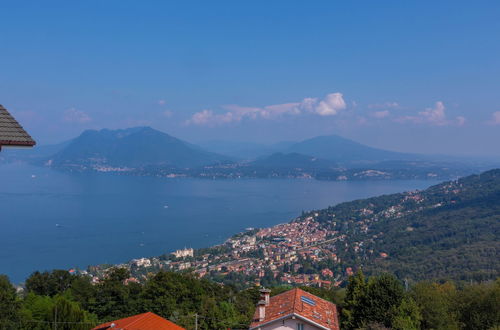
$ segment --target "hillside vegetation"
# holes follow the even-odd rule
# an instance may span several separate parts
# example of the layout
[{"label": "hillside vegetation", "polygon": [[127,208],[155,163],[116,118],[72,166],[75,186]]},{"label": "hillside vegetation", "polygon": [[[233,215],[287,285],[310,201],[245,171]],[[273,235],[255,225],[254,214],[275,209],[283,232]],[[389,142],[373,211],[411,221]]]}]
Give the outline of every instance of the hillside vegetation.
[{"label": "hillside vegetation", "polygon": [[497,169],[430,187],[428,190],[382,196],[340,204],[336,206],[306,214],[302,217],[317,213],[316,220],[330,228],[334,228],[346,237],[337,244],[337,252],[346,264],[355,264],[372,273],[387,271],[395,274],[400,278],[406,278],[410,280],[435,279],[477,280],[495,278],[500,273],[500,170]]}]

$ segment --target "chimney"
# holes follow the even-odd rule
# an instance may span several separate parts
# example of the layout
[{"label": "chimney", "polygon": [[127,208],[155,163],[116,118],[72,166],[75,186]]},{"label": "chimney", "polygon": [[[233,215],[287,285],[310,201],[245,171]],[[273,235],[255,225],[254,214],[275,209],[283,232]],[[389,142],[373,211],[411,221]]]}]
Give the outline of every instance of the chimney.
[{"label": "chimney", "polygon": [[270,300],[270,294],[271,290],[263,288],[263,289],[260,290],[261,296],[261,300],[263,300],[264,301],[266,306],[269,306]]},{"label": "chimney", "polygon": [[264,300],[260,300],[257,305],[258,307],[258,318],[259,322],[263,321],[265,318],[265,314],[266,304]]}]

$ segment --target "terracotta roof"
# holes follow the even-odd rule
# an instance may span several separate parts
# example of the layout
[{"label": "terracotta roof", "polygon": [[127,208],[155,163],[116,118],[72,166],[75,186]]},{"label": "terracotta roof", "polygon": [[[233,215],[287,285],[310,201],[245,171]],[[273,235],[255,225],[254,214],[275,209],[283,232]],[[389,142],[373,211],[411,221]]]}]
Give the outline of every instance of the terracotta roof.
[{"label": "terracotta roof", "polygon": [[124,330],[185,330],[185,329],[151,312],[140,314],[133,316],[109,322],[99,325],[91,330],[101,330],[108,329],[119,330],[117,329]]},{"label": "terracotta roof", "polygon": [[250,326],[250,329],[255,329],[270,322],[295,316],[299,319],[306,320],[319,326],[325,329],[339,330],[339,326],[336,305],[330,302],[297,288],[291,290],[275,296],[271,297],[269,305],[265,308],[265,319],[259,322],[258,315],[258,308],[254,315],[254,319]]},{"label": "terracotta roof", "polygon": [[31,137],[22,127],[2,105],[0,105],[0,148],[2,145],[23,146],[31,146],[35,145],[35,141]]}]

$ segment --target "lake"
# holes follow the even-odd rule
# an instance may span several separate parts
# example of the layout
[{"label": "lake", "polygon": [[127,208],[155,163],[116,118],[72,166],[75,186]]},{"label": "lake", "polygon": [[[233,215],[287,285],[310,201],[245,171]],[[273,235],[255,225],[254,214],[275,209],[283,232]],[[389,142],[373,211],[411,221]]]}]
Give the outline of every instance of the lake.
[{"label": "lake", "polygon": [[335,182],[294,179],[263,179],[211,180],[182,178],[174,179],[96,174],[70,174],[22,164],[8,164],[0,166],[0,274],[7,274],[13,282],[20,283],[34,270],[66,269],[104,263],[119,263],[143,256],[157,256],[184,247],[205,247],[223,242],[228,237],[249,227],[264,227],[290,221],[304,210],[323,208],[340,202],[384,194],[424,188],[436,183],[435,181],[391,181]]}]

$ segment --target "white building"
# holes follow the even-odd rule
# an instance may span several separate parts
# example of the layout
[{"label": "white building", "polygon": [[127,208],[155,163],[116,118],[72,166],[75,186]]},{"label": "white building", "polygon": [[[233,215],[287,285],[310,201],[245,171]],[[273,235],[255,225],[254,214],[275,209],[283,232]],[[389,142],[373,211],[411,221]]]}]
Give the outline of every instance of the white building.
[{"label": "white building", "polygon": [[176,250],[176,251],[172,253],[176,258],[193,257],[194,255],[194,250],[191,248],[187,248],[180,250]]}]

